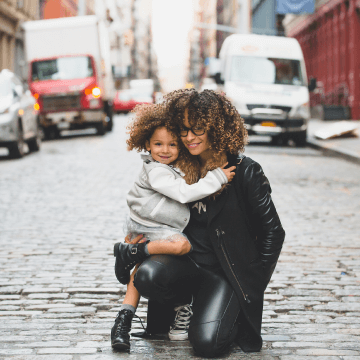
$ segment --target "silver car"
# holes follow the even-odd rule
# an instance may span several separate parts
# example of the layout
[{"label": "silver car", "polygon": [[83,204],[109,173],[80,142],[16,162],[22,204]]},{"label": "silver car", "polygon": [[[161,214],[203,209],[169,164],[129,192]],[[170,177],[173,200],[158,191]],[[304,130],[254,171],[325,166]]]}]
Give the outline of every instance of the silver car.
[{"label": "silver car", "polygon": [[0,147],[8,147],[10,157],[15,158],[21,158],[24,154],[24,144],[28,144],[29,151],[39,151],[41,142],[41,134],[39,124],[39,118],[36,100],[31,94],[30,90],[25,91],[21,81],[15,74],[5,69],[0,72]]}]

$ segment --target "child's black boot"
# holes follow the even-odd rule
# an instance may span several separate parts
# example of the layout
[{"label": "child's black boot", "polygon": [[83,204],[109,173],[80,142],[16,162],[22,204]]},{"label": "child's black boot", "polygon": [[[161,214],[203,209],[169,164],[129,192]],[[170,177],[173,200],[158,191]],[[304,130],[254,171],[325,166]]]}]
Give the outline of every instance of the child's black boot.
[{"label": "child's black boot", "polygon": [[140,263],[144,260],[149,256],[145,250],[145,247],[149,241],[149,239],[147,242],[135,244],[117,243],[114,246],[114,256],[116,257],[115,268],[115,273],[117,278],[119,282],[125,285],[129,283],[130,277],[130,270],[138,263]]},{"label": "child's black boot", "polygon": [[122,309],[118,314],[116,320],[115,318],[115,323],[111,331],[111,344],[114,349],[126,351],[130,351],[130,335],[131,325],[134,314],[131,310],[126,309]]}]

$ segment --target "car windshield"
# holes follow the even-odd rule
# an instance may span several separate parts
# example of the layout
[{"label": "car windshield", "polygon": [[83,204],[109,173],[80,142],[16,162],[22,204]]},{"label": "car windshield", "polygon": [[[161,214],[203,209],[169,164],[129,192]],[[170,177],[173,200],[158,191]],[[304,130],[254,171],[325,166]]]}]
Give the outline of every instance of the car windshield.
[{"label": "car windshield", "polygon": [[90,57],[84,56],[77,57],[66,57],[55,59],[42,61],[32,62],[32,81],[47,80],[65,80],[85,78],[93,76],[94,73]]},{"label": "car windshield", "polygon": [[12,94],[12,89],[11,84],[9,80],[1,76],[0,77],[0,97],[4,97],[8,96]]},{"label": "car windshield", "polygon": [[305,85],[299,60],[260,57],[234,56],[231,61],[230,81],[245,83],[270,84],[292,85],[303,86]]},{"label": "car windshield", "polygon": [[127,101],[131,100],[132,96],[130,92],[124,91],[122,91],[118,93],[118,98],[123,101]]},{"label": "car windshield", "polygon": [[132,94],[133,99],[144,99],[148,100],[150,99],[151,101],[152,97],[151,94],[150,94],[147,92],[134,91],[133,96]]}]

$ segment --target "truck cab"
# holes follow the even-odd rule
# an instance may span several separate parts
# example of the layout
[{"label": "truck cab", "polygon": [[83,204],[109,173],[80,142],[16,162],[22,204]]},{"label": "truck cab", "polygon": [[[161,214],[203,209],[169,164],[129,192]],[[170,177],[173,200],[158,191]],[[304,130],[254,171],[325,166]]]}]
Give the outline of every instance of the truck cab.
[{"label": "truck cab", "polygon": [[249,134],[266,135],[271,136],[273,142],[285,142],[291,138],[299,146],[306,145],[307,125],[310,117],[309,102],[309,90],[307,82],[305,64],[300,46],[296,39],[263,35],[247,34],[235,34],[226,38],[220,52],[219,72],[213,77],[221,84],[224,91],[231,100],[244,120]]}]

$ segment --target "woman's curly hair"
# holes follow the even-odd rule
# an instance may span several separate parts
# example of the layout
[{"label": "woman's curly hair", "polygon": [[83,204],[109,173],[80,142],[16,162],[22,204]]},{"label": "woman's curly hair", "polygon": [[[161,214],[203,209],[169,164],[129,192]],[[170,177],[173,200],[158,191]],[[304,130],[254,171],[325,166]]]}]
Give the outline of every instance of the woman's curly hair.
[{"label": "woman's curly hair", "polygon": [[146,147],[147,141],[149,141],[155,130],[160,127],[165,127],[176,139],[178,143],[179,155],[177,160],[174,165],[179,161],[185,163],[190,160],[191,155],[188,153],[179,137],[176,124],[171,121],[171,117],[166,107],[162,104],[142,104],[136,106],[132,112],[134,115],[127,127],[129,137],[126,142],[128,150],[147,151]]},{"label": "woman's curly hair", "polygon": [[165,96],[163,105],[167,110],[174,128],[178,131],[183,126],[185,110],[188,112],[188,120],[191,126],[200,126],[206,129],[209,142],[214,156],[213,161],[206,165],[206,169],[200,172],[200,166],[198,160],[191,156],[188,164],[180,161],[178,165],[181,170],[185,173],[185,178],[188,183],[192,183],[197,181],[199,177],[204,177],[207,171],[219,166],[219,157],[221,153],[232,154],[236,155],[240,152],[243,152],[248,140],[248,135],[243,120],[238,112],[229,99],[222,93],[210,90],[206,90],[199,92],[194,89],[182,89],[171,92]]}]

